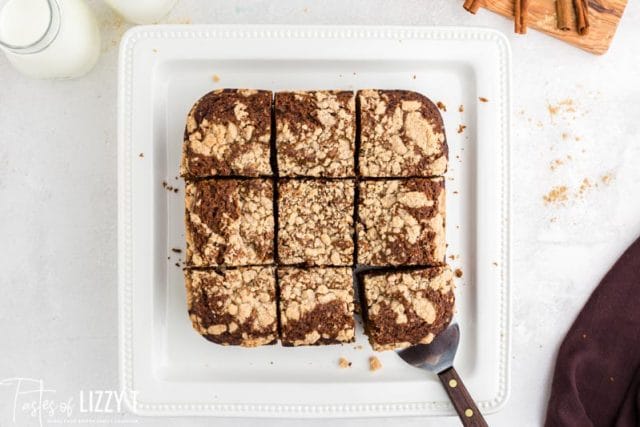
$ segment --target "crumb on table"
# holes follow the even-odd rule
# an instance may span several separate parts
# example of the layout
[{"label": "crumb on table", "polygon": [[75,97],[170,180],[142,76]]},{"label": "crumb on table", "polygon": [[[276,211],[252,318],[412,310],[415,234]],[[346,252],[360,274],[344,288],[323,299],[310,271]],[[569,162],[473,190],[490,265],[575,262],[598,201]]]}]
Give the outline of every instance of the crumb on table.
[{"label": "crumb on table", "polygon": [[463,272],[460,268],[456,268],[458,269],[455,269],[454,274],[457,278],[462,278],[463,276]]},{"label": "crumb on table", "polygon": [[436,105],[440,110],[445,112],[447,111],[447,107],[446,106],[443,102],[439,101],[437,101]]},{"label": "crumb on table", "polygon": [[480,97],[478,98],[480,102],[485,103],[486,103],[490,101],[485,97]]}]

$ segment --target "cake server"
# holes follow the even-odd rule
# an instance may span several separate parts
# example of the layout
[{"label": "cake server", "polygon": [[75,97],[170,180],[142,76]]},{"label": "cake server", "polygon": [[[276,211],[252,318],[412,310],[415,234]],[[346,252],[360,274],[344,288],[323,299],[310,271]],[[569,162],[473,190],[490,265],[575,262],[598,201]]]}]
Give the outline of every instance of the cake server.
[{"label": "cake server", "polygon": [[433,372],[437,374],[451,401],[464,426],[471,426],[475,427],[488,426],[486,422],[453,366],[455,356],[459,343],[460,333],[458,323],[450,325],[429,344],[419,344],[397,351],[398,355],[406,362],[417,368]]}]

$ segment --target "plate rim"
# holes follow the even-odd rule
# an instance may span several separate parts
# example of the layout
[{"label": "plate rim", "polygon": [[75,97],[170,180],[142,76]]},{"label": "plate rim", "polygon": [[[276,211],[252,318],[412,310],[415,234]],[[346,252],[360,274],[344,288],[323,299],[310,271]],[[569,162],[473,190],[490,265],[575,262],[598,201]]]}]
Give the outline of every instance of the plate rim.
[{"label": "plate rim", "polygon": [[407,416],[424,415],[430,410],[443,410],[437,402],[373,403],[351,404],[270,404],[248,403],[149,403],[138,400],[134,387],[132,322],[133,318],[132,237],[132,190],[131,186],[132,142],[131,105],[133,86],[132,72],[133,52],[138,42],[148,39],[178,38],[187,39],[234,39],[255,38],[278,39],[337,39],[474,40],[495,43],[500,52],[500,102],[506,104],[499,107],[501,146],[501,253],[500,320],[504,333],[500,340],[498,392],[492,400],[482,402],[483,413],[497,412],[504,407],[510,395],[511,349],[511,216],[512,194],[510,190],[511,158],[511,130],[510,123],[512,78],[511,73],[511,49],[507,37],[497,30],[477,27],[373,26],[225,25],[152,25],[133,27],[125,33],[120,44],[118,64],[118,210],[118,352],[120,389],[124,391],[125,401],[132,412],[139,415],[211,415],[229,417],[290,417],[294,418]]}]

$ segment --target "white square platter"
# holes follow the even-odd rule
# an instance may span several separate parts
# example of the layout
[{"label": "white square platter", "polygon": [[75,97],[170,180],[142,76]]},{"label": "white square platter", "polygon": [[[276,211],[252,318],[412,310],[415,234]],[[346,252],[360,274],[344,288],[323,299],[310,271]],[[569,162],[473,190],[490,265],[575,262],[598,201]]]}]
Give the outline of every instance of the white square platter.
[{"label": "white square platter", "polygon": [[[447,176],[447,232],[449,263],[464,273],[457,281],[457,319],[463,332],[455,364],[483,413],[490,413],[502,408],[509,394],[510,309],[510,238],[509,225],[510,49],[506,38],[496,31],[476,28],[235,26],[149,26],[130,29],[121,42],[119,63],[118,184],[119,339],[120,382],[130,408],[139,415],[204,415],[260,417],[348,417],[450,415],[455,413],[436,377],[403,364],[392,351],[377,354],[384,368],[374,373],[368,370],[368,357],[374,354],[359,328],[356,344],[305,348],[287,348],[277,345],[253,349],[216,346],[193,332],[187,313],[182,269],[175,265],[184,255],[183,182],[177,178],[185,117],[193,102],[210,90],[224,87],[280,90],[385,88],[415,90],[448,106],[443,114],[450,150],[450,167]],[[345,357],[353,363],[352,368],[338,369],[338,357]],[[177,193],[165,189],[162,182],[179,189]],[[181,247],[182,255],[171,250]]]}]

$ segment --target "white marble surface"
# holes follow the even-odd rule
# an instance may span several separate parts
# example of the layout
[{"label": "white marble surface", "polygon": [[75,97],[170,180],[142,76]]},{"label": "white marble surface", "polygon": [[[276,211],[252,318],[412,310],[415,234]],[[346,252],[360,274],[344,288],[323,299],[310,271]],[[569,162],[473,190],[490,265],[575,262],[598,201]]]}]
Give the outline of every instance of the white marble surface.
[{"label": "white marble surface", "polygon": [[[619,254],[640,234],[640,43],[640,4],[631,1],[609,54],[595,57],[532,31],[527,37],[513,37],[511,23],[482,10],[475,18],[463,12],[460,0],[442,0],[214,1],[181,0],[166,21],[173,23],[240,23],[459,25],[491,26],[507,33],[512,41],[514,81],[513,148],[513,349],[511,398],[504,410],[487,418],[491,425],[537,426],[542,424],[554,358],[561,339],[593,288]],[[0,57],[0,307],[0,329],[4,332],[0,349],[0,379],[12,377],[40,378],[60,396],[77,395],[79,390],[117,388],[116,271],[116,82],[117,42],[127,26],[97,0],[91,2],[103,29],[103,54],[96,68],[87,77],[74,81],[33,81],[20,76]],[[158,419],[94,414],[86,417],[96,421],[110,420],[157,426],[201,426],[212,424],[208,419]],[[455,418],[440,419],[354,420],[331,422],[337,425],[458,425]],[[0,387],[0,426],[12,426],[13,395],[9,387]],[[545,203],[543,198],[552,188],[566,186],[567,201]],[[290,421],[258,423],[262,425],[323,425],[323,421]],[[256,420],[215,420],[216,425],[254,426]],[[16,425],[37,425],[37,419],[22,419]]]}]

